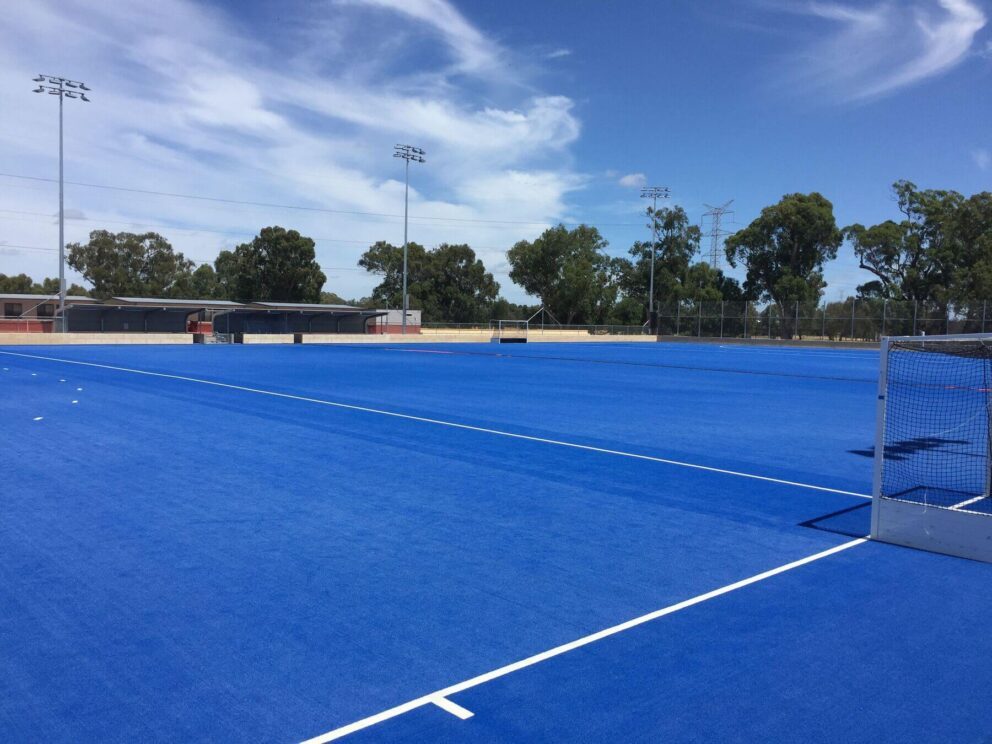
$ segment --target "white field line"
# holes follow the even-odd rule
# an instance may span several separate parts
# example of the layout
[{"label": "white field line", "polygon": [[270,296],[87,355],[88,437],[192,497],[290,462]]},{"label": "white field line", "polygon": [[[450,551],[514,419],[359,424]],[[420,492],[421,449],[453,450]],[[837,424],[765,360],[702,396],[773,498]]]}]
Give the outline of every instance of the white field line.
[{"label": "white field line", "polygon": [[829,549],[669,606],[597,632],[428,694],[307,740],[302,744],[325,744],[399,716],[427,704],[436,703],[439,698],[445,698],[598,641],[611,636],[767,579],[867,542],[869,538],[859,538]]},{"label": "white field line", "polygon": [[505,431],[356,405],[207,380],[191,377],[81,361],[4,351],[0,354],[111,370],[147,376],[184,381],[216,387],[337,408],[375,414],[399,419],[426,423],[520,440],[535,442],[646,461],[655,462],[674,466],[831,493],[869,499],[870,495],[827,487],[809,484],[652,456]]},{"label": "white field line", "polygon": [[474,713],[442,696],[432,698],[431,702],[447,712],[463,720],[466,720],[474,715]]},{"label": "white field line", "polygon": [[986,495],[981,495],[976,497],[963,501],[954,505],[950,508],[953,510],[963,510],[965,506],[969,506],[982,500],[990,497]]}]

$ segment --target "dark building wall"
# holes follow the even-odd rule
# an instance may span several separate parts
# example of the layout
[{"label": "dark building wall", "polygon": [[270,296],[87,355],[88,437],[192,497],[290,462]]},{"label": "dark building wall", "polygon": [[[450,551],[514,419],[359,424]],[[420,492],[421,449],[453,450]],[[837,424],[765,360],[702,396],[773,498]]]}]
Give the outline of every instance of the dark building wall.
[{"label": "dark building wall", "polygon": [[100,306],[67,307],[66,314],[67,330],[74,332],[137,332],[182,333],[186,332],[186,321],[189,314],[189,310],[169,309],[165,310],[133,308],[123,308]]},{"label": "dark building wall", "polygon": [[314,315],[290,312],[286,313],[254,313],[235,312],[218,314],[214,318],[213,328],[216,333],[253,333],[258,334],[277,333],[365,333],[368,317],[325,314]]}]

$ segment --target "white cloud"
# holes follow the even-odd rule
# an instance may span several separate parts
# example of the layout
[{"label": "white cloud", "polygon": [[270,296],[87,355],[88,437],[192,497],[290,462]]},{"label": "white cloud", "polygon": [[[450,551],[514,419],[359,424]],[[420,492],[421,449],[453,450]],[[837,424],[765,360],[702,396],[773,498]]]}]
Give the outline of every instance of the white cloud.
[{"label": "white cloud", "polygon": [[988,170],[992,165],[992,151],[982,148],[972,151],[972,159],[979,169],[983,170]]},{"label": "white cloud", "polygon": [[645,174],[641,173],[632,173],[621,176],[618,180],[618,185],[629,188],[639,188],[645,186],[647,182]]},{"label": "white cloud", "polygon": [[973,0],[882,0],[869,4],[856,6],[833,2],[811,2],[801,5],[779,6],[830,23],[830,32],[805,46],[793,61],[792,83],[801,83],[815,91],[850,100],[868,99],[889,93],[943,74],[957,66],[969,56],[976,34],[987,24],[986,16]]},{"label": "white cloud", "polygon": [[[19,6],[0,29],[0,88],[10,93],[13,114],[0,120],[0,156],[8,172],[56,177],[57,120],[51,99],[30,94],[30,78],[38,72],[76,76],[93,87],[92,104],[66,103],[66,179],[249,201],[397,215],[403,210],[402,167],[391,155],[393,143],[408,142],[427,149],[427,163],[411,167],[411,239],[421,243],[469,242],[490,265],[504,263],[503,252],[519,239],[535,237],[540,226],[507,222],[553,223],[568,216],[568,194],[584,186],[586,178],[572,169],[569,148],[581,133],[570,98],[535,91],[532,82],[499,61],[511,55],[442,0],[353,0],[308,7],[298,33],[244,35],[242,24],[189,0],[123,0],[96,6],[81,0],[40,0]],[[336,280],[327,287],[347,296],[366,294],[377,280],[357,271],[333,271],[331,267],[354,267],[359,254],[374,240],[402,240],[402,221],[396,218],[244,206],[68,186],[66,194],[68,241],[84,240],[92,229],[158,229],[189,257],[206,261],[269,224],[291,225],[317,239],[319,261]],[[17,244],[33,248],[5,254],[0,271],[53,276],[57,231],[50,218],[58,199],[54,184],[0,178],[0,221],[11,252]],[[429,34],[440,34],[455,57],[454,65],[386,43],[372,48],[358,17],[370,11],[397,32],[385,36],[402,39],[411,18]],[[336,28],[333,66],[326,63],[321,36],[304,32],[320,25]],[[500,280],[509,297],[521,300],[503,269]],[[428,215],[462,222],[423,219]]]},{"label": "white cloud", "polygon": [[551,51],[545,55],[545,59],[557,59],[566,57],[572,55],[572,51],[568,49],[564,48],[558,48]]},{"label": "white cloud", "polygon": [[501,56],[499,48],[485,37],[480,31],[473,26],[446,0],[340,0],[340,4],[362,5],[380,8],[405,15],[436,30],[446,42],[459,59],[461,67],[467,71],[478,71],[495,66]]}]

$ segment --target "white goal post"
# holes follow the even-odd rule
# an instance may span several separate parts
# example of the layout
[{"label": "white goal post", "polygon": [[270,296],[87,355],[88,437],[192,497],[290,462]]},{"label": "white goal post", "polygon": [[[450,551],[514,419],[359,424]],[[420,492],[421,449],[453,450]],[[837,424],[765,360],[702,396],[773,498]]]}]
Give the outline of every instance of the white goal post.
[{"label": "white goal post", "polygon": [[877,540],[992,563],[992,357],[992,336],[984,334],[883,338],[878,393],[871,537]]},{"label": "white goal post", "polygon": [[491,339],[491,343],[527,343],[529,323],[525,320],[494,320],[490,321]]}]

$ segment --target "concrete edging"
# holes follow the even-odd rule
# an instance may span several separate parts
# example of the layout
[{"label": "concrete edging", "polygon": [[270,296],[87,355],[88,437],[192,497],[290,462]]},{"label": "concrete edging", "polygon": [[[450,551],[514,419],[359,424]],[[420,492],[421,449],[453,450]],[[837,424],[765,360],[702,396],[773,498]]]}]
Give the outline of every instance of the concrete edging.
[{"label": "concrete edging", "polygon": [[0,333],[0,345],[98,345],[111,344],[134,345],[180,345],[193,343],[192,335],[184,333],[171,334],[167,333],[158,334],[150,333],[80,333],[76,332],[58,333]]}]

